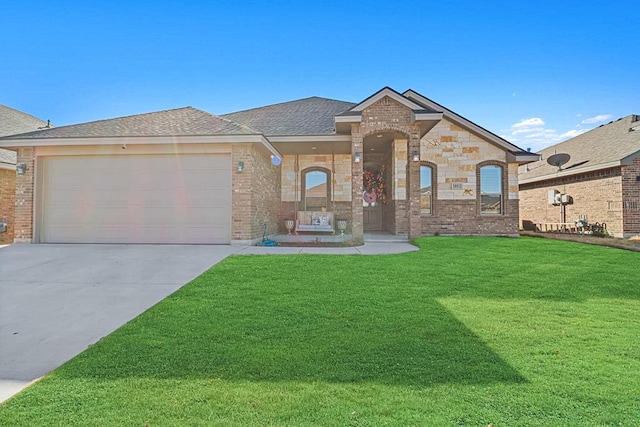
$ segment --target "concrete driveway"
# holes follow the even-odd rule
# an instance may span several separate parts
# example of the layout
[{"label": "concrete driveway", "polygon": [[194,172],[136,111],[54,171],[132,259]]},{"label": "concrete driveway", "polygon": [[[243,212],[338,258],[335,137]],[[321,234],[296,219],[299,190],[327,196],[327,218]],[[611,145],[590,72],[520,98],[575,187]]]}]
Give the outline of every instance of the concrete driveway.
[{"label": "concrete driveway", "polygon": [[0,403],[33,381],[59,366],[84,350],[89,346],[146,310],[227,256],[245,248],[227,246],[125,245],[43,245],[16,244],[0,248]]}]

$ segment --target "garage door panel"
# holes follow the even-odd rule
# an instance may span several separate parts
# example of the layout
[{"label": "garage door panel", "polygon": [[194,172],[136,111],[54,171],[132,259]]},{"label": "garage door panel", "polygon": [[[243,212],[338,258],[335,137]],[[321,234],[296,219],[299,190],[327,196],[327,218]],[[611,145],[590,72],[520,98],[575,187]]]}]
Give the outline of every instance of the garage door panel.
[{"label": "garage door panel", "polygon": [[231,168],[229,155],[180,156],[53,157],[44,159],[44,190],[41,241],[62,243],[230,243],[231,230]]}]

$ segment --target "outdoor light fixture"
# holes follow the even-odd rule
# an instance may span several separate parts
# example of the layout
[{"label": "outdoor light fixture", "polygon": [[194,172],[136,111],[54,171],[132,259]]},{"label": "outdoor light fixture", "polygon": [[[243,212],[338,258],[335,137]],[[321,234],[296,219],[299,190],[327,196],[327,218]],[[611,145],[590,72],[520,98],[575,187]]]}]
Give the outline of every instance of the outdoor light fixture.
[{"label": "outdoor light fixture", "polygon": [[419,152],[415,150],[412,153],[412,159],[414,162],[418,162],[420,159]]},{"label": "outdoor light fixture", "polygon": [[27,164],[25,163],[21,163],[16,165],[16,171],[17,175],[24,175],[27,169]]},{"label": "outdoor light fixture", "polygon": [[354,155],[354,162],[356,163],[360,163],[361,161],[361,154],[360,152],[356,152]]},{"label": "outdoor light fixture", "polygon": [[282,160],[280,157],[275,155],[271,154],[270,159],[271,157],[271,162],[274,166],[278,166],[281,164]]},{"label": "outdoor light fixture", "polygon": [[240,161],[239,161],[237,165],[237,171],[238,173],[242,173],[244,169],[244,162]]}]

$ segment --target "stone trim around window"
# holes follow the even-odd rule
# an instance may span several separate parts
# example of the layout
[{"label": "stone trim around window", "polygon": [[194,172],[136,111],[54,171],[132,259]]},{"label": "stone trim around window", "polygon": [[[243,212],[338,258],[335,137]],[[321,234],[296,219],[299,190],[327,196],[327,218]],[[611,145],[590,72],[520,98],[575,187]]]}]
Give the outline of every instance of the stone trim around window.
[{"label": "stone trim around window", "polygon": [[[508,167],[507,163],[495,160],[489,160],[476,164],[476,195],[477,215],[485,217],[488,216],[505,216],[507,213],[507,205],[506,201],[508,196],[507,192],[508,186]],[[501,168],[501,200],[500,204],[501,210],[499,213],[482,212],[482,206],[481,199],[482,195],[481,190],[481,172],[482,168],[487,166],[496,166]]]},{"label": "stone trim around window", "polygon": [[420,161],[420,179],[422,176],[422,167],[425,166],[431,168],[431,203],[430,212],[426,213],[422,211],[422,205],[421,208],[421,217],[428,217],[436,215],[437,201],[437,184],[438,180],[437,169],[437,164],[427,161]]},{"label": "stone trim around window", "polygon": [[[326,174],[326,200],[324,208],[327,210],[329,210],[332,200],[331,195],[332,195],[331,186],[333,177],[330,169],[318,166],[312,166],[302,170],[300,175],[301,177],[301,202],[305,210],[309,210],[307,206],[306,181],[307,174],[313,172],[321,172]],[[313,210],[318,210],[322,207],[318,206],[312,206]]]}]

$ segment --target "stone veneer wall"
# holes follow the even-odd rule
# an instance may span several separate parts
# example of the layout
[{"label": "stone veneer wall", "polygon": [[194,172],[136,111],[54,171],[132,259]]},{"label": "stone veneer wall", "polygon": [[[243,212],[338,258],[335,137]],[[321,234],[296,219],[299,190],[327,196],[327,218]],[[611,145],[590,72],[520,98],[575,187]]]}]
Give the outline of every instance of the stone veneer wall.
[{"label": "stone veneer wall", "polygon": [[[271,163],[270,152],[263,147],[255,144],[233,144],[232,149],[232,241],[245,242],[262,238],[264,230],[264,224],[267,224],[267,233],[276,233],[280,209],[280,166],[276,167]],[[238,162],[244,162],[244,169],[241,173],[237,171]]]},{"label": "stone veneer wall", "polygon": [[15,207],[15,195],[16,171],[12,169],[8,169],[0,168],[0,223],[5,217],[7,222],[7,231],[3,233],[0,231],[0,245],[13,243],[14,237]]},{"label": "stone veneer wall", "polygon": [[561,222],[561,207],[548,204],[548,190],[555,190],[573,197],[573,205],[566,205],[566,222],[574,222],[581,214],[586,214],[590,223],[606,223],[608,232],[617,237],[623,237],[623,209],[621,168],[617,167],[608,169],[584,173],[538,182],[520,185],[520,217],[524,227],[526,221],[537,223],[554,223]]},{"label": "stone veneer wall", "polygon": [[296,155],[285,155],[281,165],[282,171],[281,176],[282,202],[292,202],[296,200],[296,179],[297,181],[297,198],[300,202],[302,179],[301,172],[306,169],[312,167],[322,167],[331,170],[335,170],[332,174],[332,193],[336,202],[347,202],[351,201],[351,156],[346,154],[325,155],[298,155],[298,171],[296,174],[295,165]]},{"label": "stone veneer wall", "polygon": [[[519,212],[517,163],[507,164],[505,151],[453,123],[443,119],[421,139],[420,152],[421,161],[435,165],[436,173],[435,183],[436,191],[434,195],[432,215],[422,215],[422,234],[477,234],[500,235],[517,235],[519,227]],[[480,203],[479,190],[479,165],[495,164],[503,167],[503,215],[481,215],[479,208]]]}]

